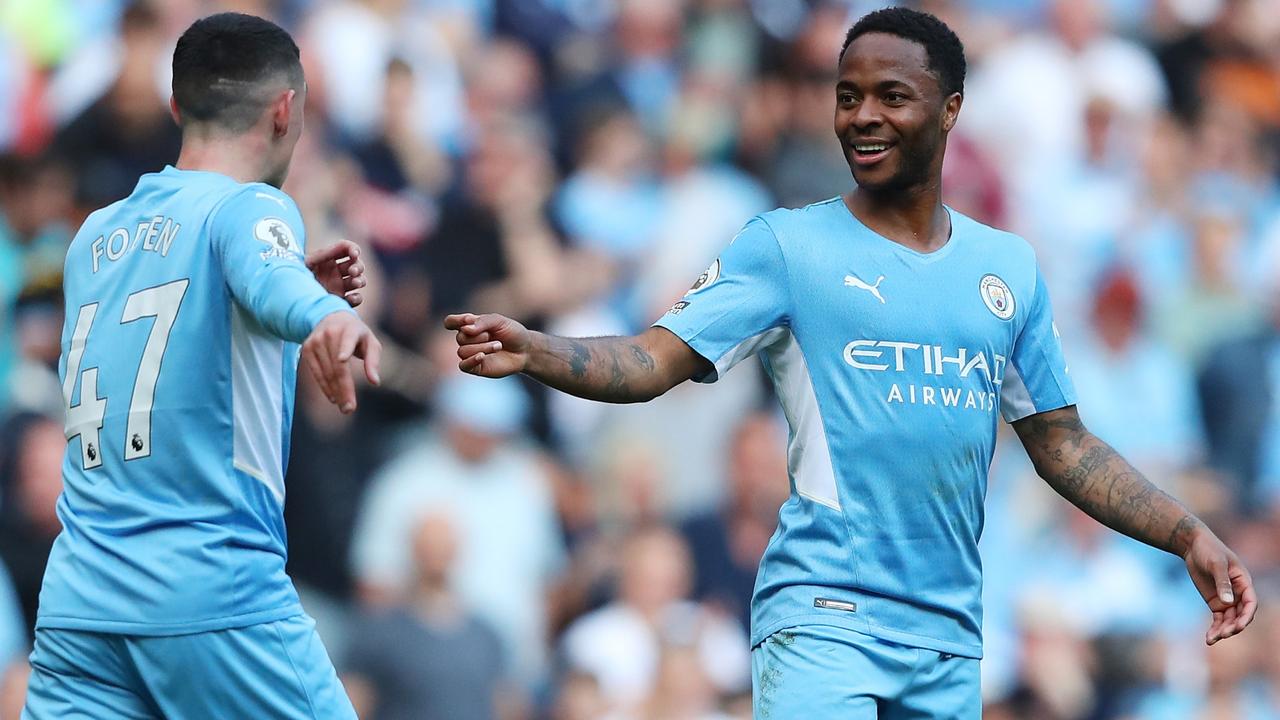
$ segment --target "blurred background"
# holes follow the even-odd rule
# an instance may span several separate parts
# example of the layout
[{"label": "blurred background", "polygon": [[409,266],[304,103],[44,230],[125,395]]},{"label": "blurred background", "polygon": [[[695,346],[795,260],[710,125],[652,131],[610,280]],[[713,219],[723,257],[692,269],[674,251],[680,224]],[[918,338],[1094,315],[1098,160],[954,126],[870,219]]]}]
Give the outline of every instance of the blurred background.
[{"label": "blurred background", "polygon": [[[538,329],[578,336],[637,332],[661,314],[754,213],[834,197],[852,184],[831,129],[837,52],[851,22],[884,3],[808,0],[275,0],[245,1],[0,0],[0,660],[0,718],[18,717],[40,576],[54,535],[63,441],[57,362],[62,315],[60,277],[66,245],[87,212],[129,194],[138,176],[175,161],[180,139],[166,109],[172,44],[190,21],[211,11],[238,10],[274,18],[298,38],[309,80],[307,127],[286,188],[302,207],[311,249],[344,237],[362,244],[373,281],[362,311],[388,344],[381,390],[363,389],[357,414],[341,417],[304,377],[299,388],[286,502],[291,571],[363,718],[698,720],[750,717],[748,604],[756,566],[787,493],[784,426],[759,367],[747,362],[714,386],[681,386],[651,404],[616,408],[552,394],[524,380],[480,381],[459,376],[443,315],[460,309],[505,312]],[[1183,499],[1244,557],[1259,586],[1264,610],[1244,635],[1206,649],[1207,613],[1178,560],[1104,530],[1052,494],[1035,474],[1006,426],[987,488],[984,682],[988,719],[1280,719],[1280,592],[1280,2],[1272,0],[937,0],[912,4],[941,16],[964,39],[970,63],[965,103],[946,158],[944,198],[956,209],[1031,240],[1047,277],[1085,421],[1161,486]]]}]

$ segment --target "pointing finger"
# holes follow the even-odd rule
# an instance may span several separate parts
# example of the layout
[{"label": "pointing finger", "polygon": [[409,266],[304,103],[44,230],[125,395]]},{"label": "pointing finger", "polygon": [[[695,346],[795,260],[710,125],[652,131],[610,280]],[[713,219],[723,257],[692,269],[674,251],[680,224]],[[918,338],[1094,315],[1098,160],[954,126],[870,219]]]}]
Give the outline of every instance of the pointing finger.
[{"label": "pointing finger", "polygon": [[473,323],[476,319],[476,315],[467,313],[469,314],[457,314],[446,316],[444,323],[446,329],[453,330],[459,330],[466,325]]}]

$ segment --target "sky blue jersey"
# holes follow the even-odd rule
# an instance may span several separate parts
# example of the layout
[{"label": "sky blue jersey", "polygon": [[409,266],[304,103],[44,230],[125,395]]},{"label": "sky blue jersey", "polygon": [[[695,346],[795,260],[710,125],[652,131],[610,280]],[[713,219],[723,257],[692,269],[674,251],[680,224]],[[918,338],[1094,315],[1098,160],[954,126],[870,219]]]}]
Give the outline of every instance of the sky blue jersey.
[{"label": "sky blue jersey", "polygon": [[263,184],[241,184],[221,174],[168,169],[143,176],[131,196],[90,215],[68,249],[64,281],[66,308],[60,368],[67,414],[63,493],[56,507],[64,529],[54,544],[41,594],[37,626],[149,635],[179,634],[229,628],[280,619],[300,613],[297,595],[285,573],[286,544],[282,507],[299,344],[326,314],[350,310],[342,299],[326,294],[303,263],[303,224],[294,202],[280,190]]},{"label": "sky blue jersey", "polygon": [[742,359],[758,353],[771,377],[790,426],[788,462],[792,493],[780,511],[780,524],[762,559],[752,605],[752,645],[780,629],[803,624],[839,625],[891,641],[969,657],[981,657],[981,566],[977,545],[982,526],[986,478],[994,448],[999,412],[1007,422],[1076,402],[1033,251],[1025,241],[950,211],[953,235],[941,249],[928,254],[917,253],[866,228],[838,198],[797,210],[778,210],[753,218],[683,299],[658,321],[716,366],[702,381],[712,381]]}]

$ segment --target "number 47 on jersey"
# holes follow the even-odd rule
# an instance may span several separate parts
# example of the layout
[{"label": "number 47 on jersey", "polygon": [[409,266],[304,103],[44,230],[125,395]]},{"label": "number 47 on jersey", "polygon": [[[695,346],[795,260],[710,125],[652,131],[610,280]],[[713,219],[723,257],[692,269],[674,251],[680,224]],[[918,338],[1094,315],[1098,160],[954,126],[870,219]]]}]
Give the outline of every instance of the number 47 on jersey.
[{"label": "number 47 on jersey", "polygon": [[[138,366],[127,418],[123,458],[129,460],[150,456],[151,450],[151,418],[155,389],[165,350],[190,280],[183,279],[135,292],[127,297],[120,323],[125,325],[150,316],[154,320]],[[80,307],[67,357],[63,391],[66,413],[65,433],[68,441],[80,436],[82,463],[85,470],[100,466],[102,462],[100,434],[104,423],[107,399],[98,395],[98,367],[79,370],[100,303],[91,303]],[[80,385],[80,403],[71,405],[77,378]]]}]

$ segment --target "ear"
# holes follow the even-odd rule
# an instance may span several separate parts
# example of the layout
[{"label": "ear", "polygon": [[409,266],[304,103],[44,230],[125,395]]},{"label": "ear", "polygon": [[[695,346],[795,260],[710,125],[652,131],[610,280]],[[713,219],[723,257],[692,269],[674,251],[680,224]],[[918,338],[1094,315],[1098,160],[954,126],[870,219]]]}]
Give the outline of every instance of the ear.
[{"label": "ear", "polygon": [[169,107],[170,115],[178,126],[181,127],[182,123],[181,114],[175,97],[171,95],[169,102]]},{"label": "ear", "polygon": [[290,126],[292,109],[296,96],[296,91],[291,88],[282,92],[272,104],[270,113],[273,125],[273,133],[276,138],[284,137],[288,133]]},{"label": "ear", "polygon": [[942,127],[944,132],[950,132],[956,124],[963,101],[963,96],[959,93],[953,93],[945,99],[942,117]]},{"label": "ear", "polygon": [[963,96],[959,93],[953,93],[945,100],[942,118],[942,125],[944,132],[950,132],[956,124],[963,100]]}]

